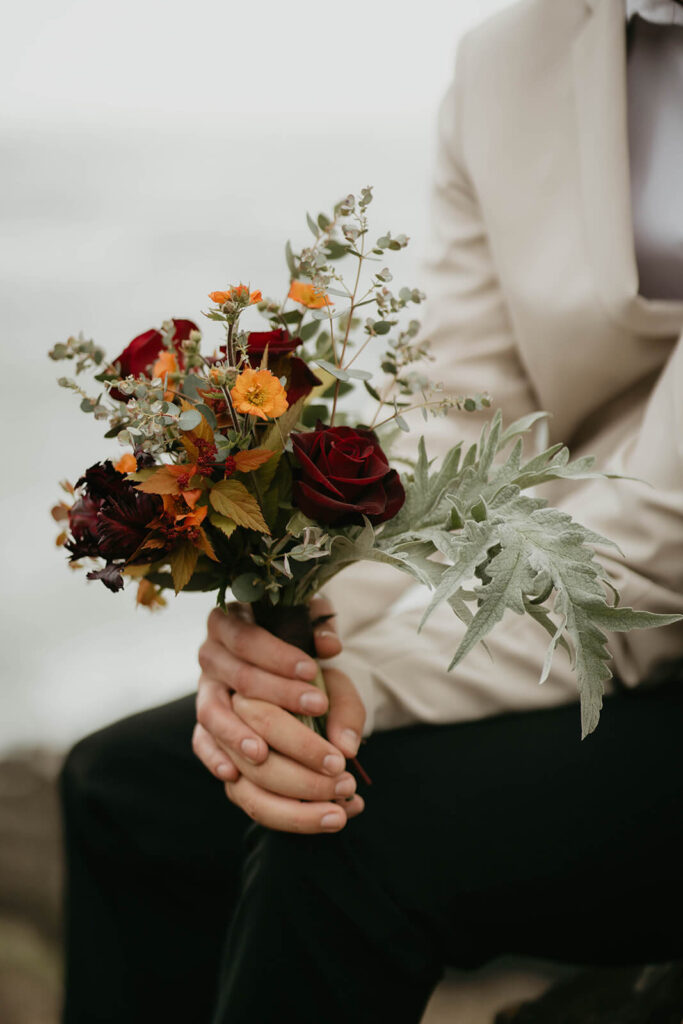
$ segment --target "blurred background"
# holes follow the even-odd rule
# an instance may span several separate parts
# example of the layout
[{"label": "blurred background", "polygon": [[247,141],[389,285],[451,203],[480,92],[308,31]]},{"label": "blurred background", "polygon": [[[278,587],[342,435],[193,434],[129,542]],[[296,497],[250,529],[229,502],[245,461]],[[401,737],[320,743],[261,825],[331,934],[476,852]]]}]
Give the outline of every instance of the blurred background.
[{"label": "blurred background", "polygon": [[305,212],[327,210],[344,194],[371,183],[377,196],[370,212],[375,230],[409,234],[412,245],[392,263],[397,284],[420,285],[419,262],[426,238],[426,210],[438,102],[452,75],[457,38],[470,26],[505,5],[506,0],[422,0],[418,7],[381,0],[348,0],[342,5],[253,0],[246,6],[226,0],[120,0],[115,6],[91,0],[29,0],[6,14],[0,44],[0,261],[3,319],[1,386],[4,428],[2,682],[0,739],[0,905],[6,912],[0,931],[0,1020],[5,1024],[55,1022],[58,980],[53,938],[58,934],[59,866],[53,776],[63,750],[79,736],[118,717],[190,691],[196,680],[196,657],[212,595],[187,595],[154,616],[135,608],[133,591],[116,595],[68,570],[49,513],[63,478],[75,481],[85,467],[119,448],[102,440],[100,425],[80,412],[77,398],[54,384],[63,367],[46,359],[47,348],[81,330],[115,357],[133,336],[171,316],[188,317],[206,326],[207,350],[213,346],[212,326],[201,318],[207,292],[241,280],[278,297],[285,286],[284,242],[306,243]]}]

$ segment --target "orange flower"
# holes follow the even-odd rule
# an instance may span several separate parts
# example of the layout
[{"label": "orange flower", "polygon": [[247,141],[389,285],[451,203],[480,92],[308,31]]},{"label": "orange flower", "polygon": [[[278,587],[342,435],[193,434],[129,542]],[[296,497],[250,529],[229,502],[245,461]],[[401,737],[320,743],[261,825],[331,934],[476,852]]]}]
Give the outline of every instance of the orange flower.
[{"label": "orange flower", "polygon": [[[162,350],[154,364],[152,372],[153,376],[159,378],[163,379],[172,373],[178,373],[178,365],[175,354],[168,350]],[[166,401],[171,401],[174,393],[172,389],[165,390],[164,397]]]},{"label": "orange flower", "polygon": [[265,419],[269,417],[275,418],[283,414],[288,407],[285,389],[277,378],[268,370],[261,370],[245,369],[238,377],[235,385],[231,390],[231,395],[237,412],[247,413]]},{"label": "orange flower", "polygon": [[130,453],[126,453],[121,458],[114,466],[115,470],[123,474],[131,473],[137,471],[137,463],[134,455]]},{"label": "orange flower", "polygon": [[262,301],[262,293],[259,291],[254,291],[250,293],[246,285],[241,284],[224,291],[216,291],[209,293],[209,298],[219,306],[230,300],[244,300],[248,298],[249,304],[254,304]]},{"label": "orange flower", "polygon": [[331,304],[329,297],[323,291],[317,290],[313,284],[295,280],[291,284],[290,290],[288,296],[308,308],[313,309],[318,309]]}]

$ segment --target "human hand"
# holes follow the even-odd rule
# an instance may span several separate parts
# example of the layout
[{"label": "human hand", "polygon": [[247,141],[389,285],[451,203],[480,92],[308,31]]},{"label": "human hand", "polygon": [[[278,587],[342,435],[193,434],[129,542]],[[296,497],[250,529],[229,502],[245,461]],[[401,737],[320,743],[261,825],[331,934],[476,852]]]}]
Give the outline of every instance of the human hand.
[{"label": "human hand", "polygon": [[[227,795],[257,821],[274,829],[306,832],[337,831],[364,808],[363,799],[355,793],[356,780],[345,770],[344,756],[353,757],[357,751],[365,717],[363,704],[349,677],[335,668],[324,671],[329,697],[306,681],[315,677],[317,665],[313,659],[253,623],[248,606],[231,605],[227,614],[215,609],[209,617],[207,638],[198,655],[202,670],[197,699],[197,724],[193,737],[193,751],[213,774],[225,783]],[[316,652],[320,658],[332,657],[342,649],[331,618],[315,629]],[[290,712],[318,715],[328,710],[327,740],[298,721]],[[312,619],[332,614],[331,604],[322,597],[311,602]]]}]

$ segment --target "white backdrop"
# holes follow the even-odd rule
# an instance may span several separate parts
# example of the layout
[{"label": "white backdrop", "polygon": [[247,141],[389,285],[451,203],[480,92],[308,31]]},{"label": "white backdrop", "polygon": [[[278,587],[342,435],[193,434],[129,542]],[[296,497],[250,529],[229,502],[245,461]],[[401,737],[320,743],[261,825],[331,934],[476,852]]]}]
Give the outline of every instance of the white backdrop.
[{"label": "white backdrop", "polygon": [[395,265],[397,282],[420,285],[418,259],[425,234],[425,212],[437,103],[450,78],[457,40],[464,30],[510,0],[423,0],[415,7],[382,0],[346,0],[343,6],[264,0],[237,6],[232,0],[120,0],[115,6],[96,0],[31,0],[5,17],[0,47],[0,286],[2,290],[2,580],[3,586],[0,750],[28,742],[63,746],[85,732],[130,711],[188,692],[196,682],[196,654],[212,595],[186,595],[155,616],[134,608],[133,591],[115,595],[67,570],[49,514],[61,478],[75,480],[83,469],[109,452],[97,424],[78,410],[76,399],[53,383],[62,368],[46,359],[47,348],[81,329],[115,356],[134,335],[172,315],[199,320],[208,291],[240,279],[278,296],[285,282],[284,240],[305,241],[304,211],[327,209],[339,196],[369,183],[376,187],[372,215],[377,231],[406,232],[413,244]]}]

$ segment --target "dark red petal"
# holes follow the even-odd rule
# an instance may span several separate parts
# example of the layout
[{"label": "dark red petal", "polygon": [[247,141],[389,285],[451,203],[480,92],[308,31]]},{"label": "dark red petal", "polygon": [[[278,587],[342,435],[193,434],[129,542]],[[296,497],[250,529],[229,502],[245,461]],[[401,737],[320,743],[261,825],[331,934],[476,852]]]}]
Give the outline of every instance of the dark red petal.
[{"label": "dark red petal", "polygon": [[294,482],[293,487],[294,504],[309,517],[320,522],[330,524],[339,523],[342,519],[346,522],[362,521],[354,505],[335,500],[328,495],[317,491],[301,480]]},{"label": "dark red petal", "polygon": [[286,392],[287,400],[290,406],[294,405],[298,400],[309,395],[313,388],[322,383],[312,371],[306,361],[297,357],[291,357],[290,361],[288,382]]},{"label": "dark red petal", "polygon": [[320,452],[311,451],[307,453],[300,444],[300,439],[304,437],[313,436],[313,445],[317,442],[313,431],[311,435],[301,434],[291,435],[294,454],[300,464],[300,477],[307,479],[311,482],[326,488],[343,498],[342,492],[337,489],[333,483],[318,466],[321,456]]},{"label": "dark red petal", "polygon": [[370,520],[375,524],[378,524],[394,517],[403,505],[405,501],[405,491],[399,475],[396,470],[391,470],[385,480],[383,485],[385,489],[387,502],[384,512],[379,516]]},{"label": "dark red petal", "polygon": [[302,343],[300,338],[290,336],[289,332],[283,328],[261,332],[249,332],[247,344],[248,348],[248,354],[260,359],[267,346],[271,356],[279,355],[291,352]]},{"label": "dark red petal", "polygon": [[87,579],[93,580],[100,579],[107,588],[113,592],[117,592],[123,588],[122,567],[111,564],[107,564],[104,568],[98,570],[94,570],[87,573]]}]

